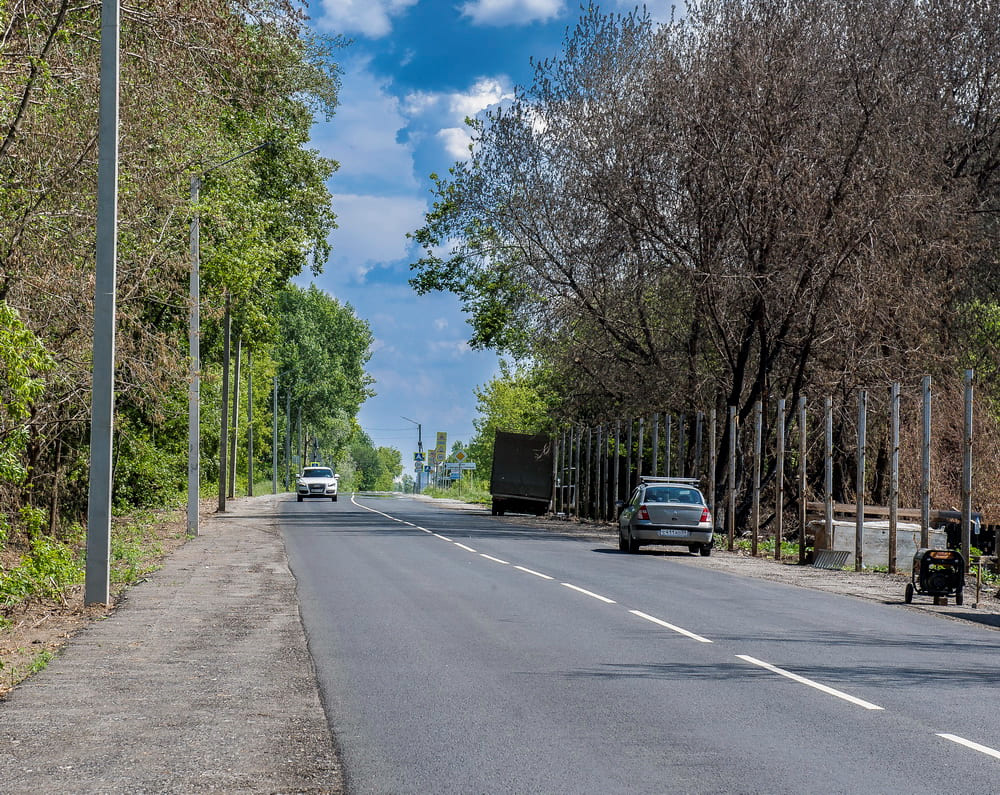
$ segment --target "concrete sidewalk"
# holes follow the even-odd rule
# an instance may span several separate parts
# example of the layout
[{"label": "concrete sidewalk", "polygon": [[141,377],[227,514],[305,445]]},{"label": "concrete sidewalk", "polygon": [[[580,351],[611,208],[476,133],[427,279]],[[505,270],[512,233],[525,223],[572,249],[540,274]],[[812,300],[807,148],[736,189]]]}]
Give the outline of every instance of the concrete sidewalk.
[{"label": "concrete sidewalk", "polygon": [[201,535],[180,547],[148,581],[130,590],[126,602],[107,619],[93,623],[71,640],[47,668],[18,687],[0,705],[0,793],[337,793],[342,791],[341,773],[319,695],[299,613],[294,583],[273,517],[278,496],[232,500],[225,515],[203,517]]}]

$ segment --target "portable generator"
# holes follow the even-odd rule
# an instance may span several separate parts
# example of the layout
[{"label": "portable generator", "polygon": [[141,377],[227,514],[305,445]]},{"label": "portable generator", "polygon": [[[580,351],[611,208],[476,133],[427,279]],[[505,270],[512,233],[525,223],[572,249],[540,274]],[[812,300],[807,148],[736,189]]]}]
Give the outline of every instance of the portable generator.
[{"label": "portable generator", "polygon": [[945,597],[954,595],[956,605],[962,605],[965,574],[965,563],[961,554],[956,550],[920,548],[914,555],[911,582],[907,583],[905,589],[905,603],[912,603],[914,593],[935,597]]}]

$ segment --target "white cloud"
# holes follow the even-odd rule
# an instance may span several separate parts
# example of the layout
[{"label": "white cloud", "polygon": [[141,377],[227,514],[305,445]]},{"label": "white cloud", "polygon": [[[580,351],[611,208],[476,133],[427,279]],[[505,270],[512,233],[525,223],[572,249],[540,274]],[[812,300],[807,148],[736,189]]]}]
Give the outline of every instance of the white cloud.
[{"label": "white cloud", "polygon": [[437,318],[433,321],[433,326],[436,331],[442,331],[448,327],[450,322],[445,318],[441,317]]},{"label": "white cloud", "polygon": [[466,93],[454,93],[449,95],[450,103],[450,110],[463,118],[469,116],[474,116],[481,111],[499,103],[504,100],[514,98],[514,92],[505,77],[494,78],[482,77],[478,79]]},{"label": "white cloud", "polygon": [[380,264],[392,263],[407,256],[411,246],[405,234],[423,225],[427,204],[421,198],[366,195],[334,194],[334,204],[338,226],[331,239],[334,248],[332,258],[338,266],[348,268],[355,280],[363,281],[367,272]]},{"label": "white cloud", "polygon": [[317,22],[319,28],[325,31],[344,34],[359,33],[370,38],[380,38],[390,33],[392,28],[392,18],[401,15],[409,7],[416,4],[419,0],[321,0],[322,13]]},{"label": "white cloud", "polygon": [[449,156],[457,160],[468,158],[472,137],[464,120],[516,97],[509,78],[501,76],[477,78],[466,91],[448,92],[412,92],[403,100],[402,111],[412,117],[426,116],[443,117],[453,122],[450,126],[439,128],[435,135],[441,142]]},{"label": "white cloud", "polygon": [[449,155],[456,160],[460,160],[467,159],[470,154],[469,146],[472,141],[471,137],[466,128],[446,128],[441,130],[437,133],[437,137],[442,140],[445,148]]},{"label": "white cloud", "polygon": [[407,126],[407,120],[400,108],[400,101],[389,93],[390,82],[371,73],[366,59],[346,65],[337,114],[331,121],[316,123],[312,130],[312,144],[324,155],[338,160],[341,166],[334,178],[333,189],[358,192],[374,190],[397,194],[418,189],[419,184],[415,177],[412,146],[397,140],[397,132]]},{"label": "white cloud", "polygon": [[544,22],[559,16],[566,10],[564,0],[471,0],[461,7],[463,15],[470,17],[475,24],[500,26],[507,25],[523,25],[538,21]]}]

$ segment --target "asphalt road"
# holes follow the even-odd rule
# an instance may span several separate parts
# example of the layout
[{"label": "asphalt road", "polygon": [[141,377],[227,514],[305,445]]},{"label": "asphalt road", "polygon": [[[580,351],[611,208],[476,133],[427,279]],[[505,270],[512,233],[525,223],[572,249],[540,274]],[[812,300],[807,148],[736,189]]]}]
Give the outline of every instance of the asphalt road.
[{"label": "asphalt road", "polygon": [[280,520],[327,716],[341,753],[348,793],[641,792],[809,793],[994,792],[1000,780],[997,632],[892,606],[705,570],[692,558],[661,550],[630,557],[610,545],[513,526],[481,513],[445,509],[413,499],[341,496],[340,501],[282,502]]}]

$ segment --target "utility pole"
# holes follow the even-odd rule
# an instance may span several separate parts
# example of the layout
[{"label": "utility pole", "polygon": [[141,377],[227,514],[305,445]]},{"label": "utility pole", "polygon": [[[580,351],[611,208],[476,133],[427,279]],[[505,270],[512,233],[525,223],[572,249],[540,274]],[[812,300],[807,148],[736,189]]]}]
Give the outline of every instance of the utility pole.
[{"label": "utility pole", "polygon": [[276,495],[278,492],[278,377],[274,375],[273,382],[273,405],[272,418],[273,422],[272,443],[272,494]]},{"label": "utility pole", "polygon": [[235,498],[235,486],[237,465],[239,413],[239,403],[241,382],[242,334],[238,334],[236,338],[235,353],[235,369],[232,388],[232,434],[229,440],[230,447],[229,457],[228,494],[229,498]]},{"label": "utility pole", "polygon": [[416,488],[418,494],[422,491],[422,475],[425,462],[423,459],[422,432],[422,425],[417,421],[401,416],[401,418],[416,425],[418,432],[418,454],[421,460],[418,462],[421,466],[417,469]]},{"label": "utility pole", "polygon": [[291,484],[291,437],[292,433],[291,418],[291,393],[290,389],[286,387],[286,411],[285,434],[285,465],[286,469],[285,486],[286,490],[290,490]]},{"label": "utility pole", "polygon": [[247,473],[248,477],[247,490],[247,495],[253,497],[254,473],[253,428],[253,392],[252,369],[252,350],[248,347],[247,356],[247,379],[248,383],[247,394],[247,410],[248,414],[247,431],[247,452],[248,458]]},{"label": "utility pole", "polygon": [[102,4],[101,16],[98,177],[95,264],[96,270],[94,320],[92,409],[91,422],[87,546],[84,602],[88,604],[110,603],[110,547],[114,392],[117,232],[119,93],[119,0],[106,0]]},{"label": "utility pole", "polygon": [[225,302],[223,356],[223,374],[221,408],[221,422],[219,448],[218,512],[225,512],[226,506],[228,428],[229,375],[231,323],[230,304],[230,294],[226,289]]}]

